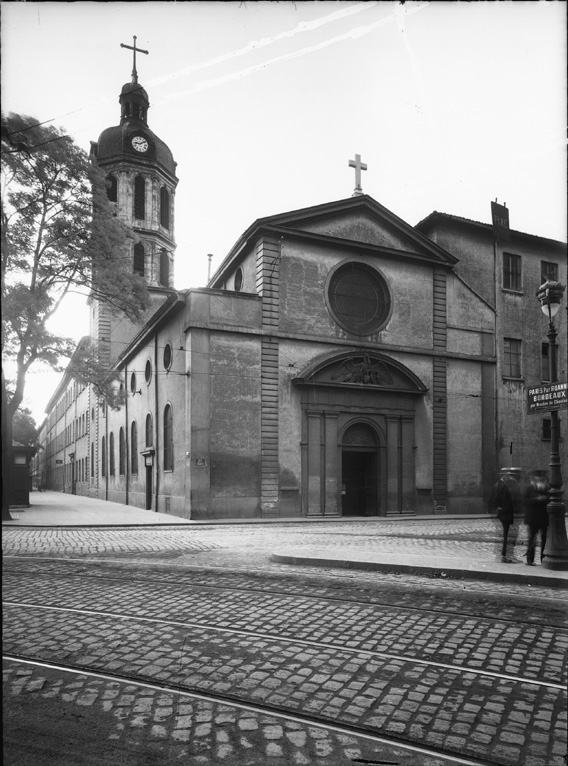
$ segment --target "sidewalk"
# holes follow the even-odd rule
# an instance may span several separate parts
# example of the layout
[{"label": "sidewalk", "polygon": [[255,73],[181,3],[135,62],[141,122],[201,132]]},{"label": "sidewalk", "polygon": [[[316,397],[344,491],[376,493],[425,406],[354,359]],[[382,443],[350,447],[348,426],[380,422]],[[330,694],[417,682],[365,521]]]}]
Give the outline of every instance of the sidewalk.
[{"label": "sidewalk", "polygon": [[[363,550],[348,544],[337,546],[307,545],[297,548],[284,542],[269,543],[275,550],[271,557],[274,563],[397,573],[418,574],[440,579],[471,579],[521,583],[529,586],[546,586],[564,589],[568,588],[568,572],[545,569],[539,565],[529,568],[525,563],[505,564],[471,552],[466,557],[462,551],[453,553],[451,541],[443,555],[429,555],[425,552],[396,552],[380,550]],[[294,524],[305,524],[307,528],[320,523],[344,523],[346,527],[351,523],[376,522],[377,518],[324,519],[293,518],[272,520],[260,519],[246,519],[195,521],[92,498],[49,491],[33,492],[30,496],[31,508],[11,509],[12,521],[2,521],[3,528],[86,528],[141,528],[152,526],[194,529],[206,526],[250,525],[272,527]],[[487,519],[487,514],[476,516],[432,516],[408,517],[413,521],[442,523],[447,520],[462,520]],[[381,522],[402,522],[401,518],[380,518]]]}]

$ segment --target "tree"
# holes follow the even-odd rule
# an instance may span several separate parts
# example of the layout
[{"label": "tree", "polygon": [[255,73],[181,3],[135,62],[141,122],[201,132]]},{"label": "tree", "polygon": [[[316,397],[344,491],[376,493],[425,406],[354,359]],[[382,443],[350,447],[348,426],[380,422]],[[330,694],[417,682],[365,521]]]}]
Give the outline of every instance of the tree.
[{"label": "tree", "polygon": [[21,445],[33,447],[38,446],[38,428],[29,408],[24,408],[20,407],[14,414],[12,424],[13,431],[12,435],[14,441]]},{"label": "tree", "polygon": [[[10,114],[2,117],[1,277],[2,291],[2,430],[3,518],[9,518],[9,483],[13,417],[23,399],[27,372],[34,363],[42,362],[57,370],[61,370],[61,359],[73,357],[75,345],[71,339],[57,336],[49,331],[49,320],[70,292],[86,293],[105,303],[113,313],[122,313],[133,321],[139,321],[150,303],[144,279],[133,273],[130,251],[131,232],[115,215],[108,200],[104,175],[89,159],[86,153],[58,128],[40,123],[32,117]],[[10,366],[11,380],[6,370],[6,365]]]}]

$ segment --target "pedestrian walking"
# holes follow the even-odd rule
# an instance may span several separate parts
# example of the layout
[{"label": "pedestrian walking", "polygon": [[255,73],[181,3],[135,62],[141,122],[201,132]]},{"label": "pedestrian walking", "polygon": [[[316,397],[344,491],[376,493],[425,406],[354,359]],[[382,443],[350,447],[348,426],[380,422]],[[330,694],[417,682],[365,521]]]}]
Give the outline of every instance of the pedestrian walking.
[{"label": "pedestrian walking", "polygon": [[509,469],[501,469],[499,478],[492,488],[488,501],[488,510],[498,518],[502,528],[502,534],[501,563],[520,563],[513,554],[517,535],[517,530],[515,526],[515,513],[521,511],[519,479],[520,475],[520,469]]},{"label": "pedestrian walking", "polygon": [[524,521],[528,528],[528,539],[526,557],[526,564],[534,567],[535,551],[538,534],[540,531],[540,560],[542,564],[546,541],[548,524],[548,479],[546,470],[538,470],[532,472],[523,496]]}]

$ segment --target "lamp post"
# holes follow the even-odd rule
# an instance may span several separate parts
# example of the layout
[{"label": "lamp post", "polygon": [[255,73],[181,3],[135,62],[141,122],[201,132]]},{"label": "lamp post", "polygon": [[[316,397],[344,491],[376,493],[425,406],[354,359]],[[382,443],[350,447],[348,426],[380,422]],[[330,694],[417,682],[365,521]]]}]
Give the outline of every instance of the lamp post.
[{"label": "lamp post", "polygon": [[[565,523],[565,515],[566,509],[562,499],[563,493],[560,454],[560,423],[558,410],[551,410],[551,444],[549,488],[549,501],[547,507],[549,525],[542,566],[548,569],[559,570],[568,570],[568,542]],[[549,326],[547,334],[549,342],[549,358],[550,380],[551,384],[558,382],[557,359],[557,332],[553,320],[560,307],[565,287],[558,282],[549,280],[539,287],[537,294],[540,301],[542,310],[549,320]]]}]

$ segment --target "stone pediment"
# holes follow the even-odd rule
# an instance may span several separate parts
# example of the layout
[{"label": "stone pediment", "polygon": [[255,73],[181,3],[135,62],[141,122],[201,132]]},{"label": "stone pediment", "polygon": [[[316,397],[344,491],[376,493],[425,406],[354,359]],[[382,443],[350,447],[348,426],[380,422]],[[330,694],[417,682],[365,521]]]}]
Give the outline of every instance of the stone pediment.
[{"label": "stone pediment", "polygon": [[357,350],[332,356],[310,365],[292,382],[296,385],[376,389],[417,394],[423,394],[427,389],[419,378],[401,363],[394,360],[383,354],[365,350]]},{"label": "stone pediment", "polygon": [[357,197],[275,216],[269,218],[270,225],[290,231],[298,232],[339,240],[343,242],[357,242],[368,246],[417,255],[424,258],[451,266],[458,261],[449,253],[367,195]]}]

